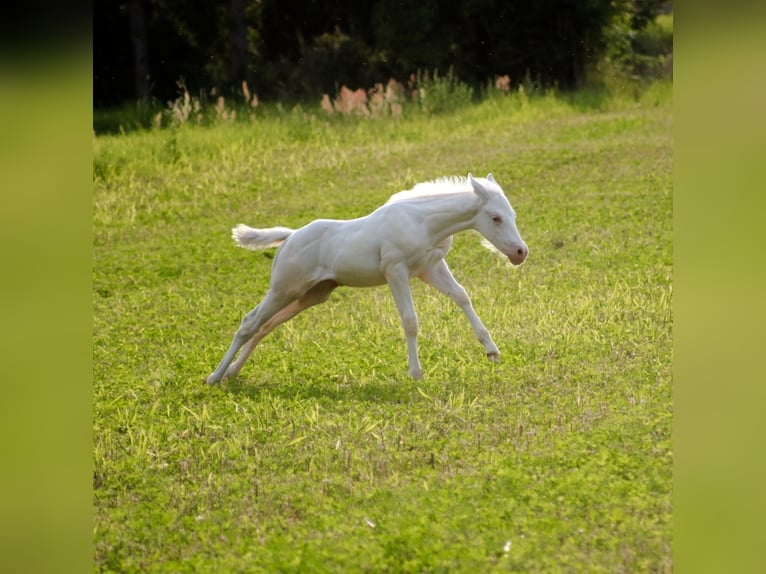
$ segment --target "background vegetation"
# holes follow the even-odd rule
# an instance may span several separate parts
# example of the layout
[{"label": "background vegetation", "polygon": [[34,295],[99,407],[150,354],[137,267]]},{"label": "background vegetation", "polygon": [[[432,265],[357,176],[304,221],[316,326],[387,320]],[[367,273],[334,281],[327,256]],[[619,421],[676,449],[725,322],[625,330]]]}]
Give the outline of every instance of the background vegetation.
[{"label": "background vegetation", "polygon": [[193,96],[214,102],[218,96],[239,95],[243,80],[261,99],[286,103],[317,101],[324,94],[336,95],[342,86],[366,89],[393,78],[402,83],[420,71],[445,73],[451,68],[458,79],[477,90],[493,77],[507,75],[517,84],[526,79],[547,88],[574,89],[618,75],[668,76],[673,36],[656,23],[656,16],[672,13],[672,3],[659,0],[540,0],[533,2],[498,0],[377,0],[366,2],[299,0],[237,0],[197,1],[128,0],[96,4],[94,14],[94,104],[99,108],[118,106],[126,102],[165,103],[178,97],[181,80]]},{"label": "background vegetation", "polygon": [[[159,115],[162,128],[94,137],[94,425],[95,571],[394,571],[671,571],[671,341],[672,258],[671,89],[666,82],[621,97],[594,90],[565,95],[514,83],[486,90],[482,103],[431,113],[409,100],[399,116],[326,112],[320,108],[283,106],[199,107],[196,121],[193,97],[179,99]],[[243,314],[265,293],[272,254],[235,249],[228,235],[232,224],[299,226],[318,216],[344,218],[367,214],[393,193],[425,179],[468,172],[495,173],[519,214],[518,225],[532,252],[523,267],[514,270],[481,247],[473,234],[459,235],[449,261],[501,349],[503,364],[488,363],[458,309],[443,297],[416,282],[413,295],[421,320],[421,356],[427,379],[416,384],[407,378],[403,336],[387,289],[338,290],[329,302],[300,316],[265,340],[239,378],[216,389],[203,385]],[[449,80],[431,78],[449,95]]]}]

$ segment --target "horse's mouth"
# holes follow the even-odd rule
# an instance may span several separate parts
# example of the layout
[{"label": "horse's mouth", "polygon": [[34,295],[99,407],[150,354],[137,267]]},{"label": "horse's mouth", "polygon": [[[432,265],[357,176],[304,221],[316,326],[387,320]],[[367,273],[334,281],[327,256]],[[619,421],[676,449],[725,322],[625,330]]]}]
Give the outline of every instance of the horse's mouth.
[{"label": "horse's mouth", "polygon": [[523,264],[526,259],[526,254],[520,254],[515,253],[507,255],[507,257],[511,264],[515,266],[519,266],[519,265]]}]

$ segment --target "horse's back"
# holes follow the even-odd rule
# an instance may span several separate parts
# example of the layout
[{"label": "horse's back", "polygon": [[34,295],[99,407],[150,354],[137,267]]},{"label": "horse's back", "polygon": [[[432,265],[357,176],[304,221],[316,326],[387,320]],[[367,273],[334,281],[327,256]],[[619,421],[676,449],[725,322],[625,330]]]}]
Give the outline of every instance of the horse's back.
[{"label": "horse's back", "polygon": [[320,281],[333,280],[342,285],[355,286],[369,286],[383,284],[385,280],[380,268],[380,238],[371,233],[363,218],[353,220],[318,219],[295,231],[281,247],[275,260],[272,277],[272,284],[276,284],[277,288],[308,288]]},{"label": "horse's back", "polygon": [[327,280],[332,280],[342,285],[362,287],[386,284],[386,274],[397,265],[405,264],[411,277],[419,275],[445,257],[452,243],[452,236],[436,239],[428,232],[423,207],[396,203],[383,205],[367,216],[349,220],[318,219],[295,231],[282,246],[275,261],[272,282],[279,284],[282,288],[299,289]]}]

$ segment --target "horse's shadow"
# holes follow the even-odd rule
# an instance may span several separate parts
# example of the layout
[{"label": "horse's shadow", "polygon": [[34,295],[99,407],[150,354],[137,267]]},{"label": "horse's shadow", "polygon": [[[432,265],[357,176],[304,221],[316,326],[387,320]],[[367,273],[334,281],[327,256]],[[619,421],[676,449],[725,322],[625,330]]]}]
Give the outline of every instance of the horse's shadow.
[{"label": "horse's shadow", "polygon": [[410,378],[405,380],[394,377],[382,375],[378,378],[365,377],[363,381],[347,375],[327,375],[301,380],[268,380],[242,376],[222,382],[218,387],[223,393],[255,400],[268,396],[275,396],[287,400],[318,400],[331,402],[340,401],[349,401],[367,403],[386,403],[395,404],[412,402],[413,393],[417,394],[416,386]]}]

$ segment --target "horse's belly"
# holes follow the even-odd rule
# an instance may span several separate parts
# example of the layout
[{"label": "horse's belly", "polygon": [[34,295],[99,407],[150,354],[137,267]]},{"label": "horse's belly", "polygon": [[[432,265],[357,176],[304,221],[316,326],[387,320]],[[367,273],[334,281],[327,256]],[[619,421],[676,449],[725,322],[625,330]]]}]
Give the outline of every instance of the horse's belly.
[{"label": "horse's belly", "polygon": [[338,226],[325,236],[321,251],[320,258],[327,272],[334,280],[343,285],[358,287],[374,286],[386,283],[381,264],[379,240],[365,231],[356,221],[350,221]]},{"label": "horse's belly", "polygon": [[340,284],[353,287],[365,287],[381,285],[386,282],[385,277],[379,265],[360,265],[347,268],[342,267],[336,268],[333,272],[333,278]]}]

